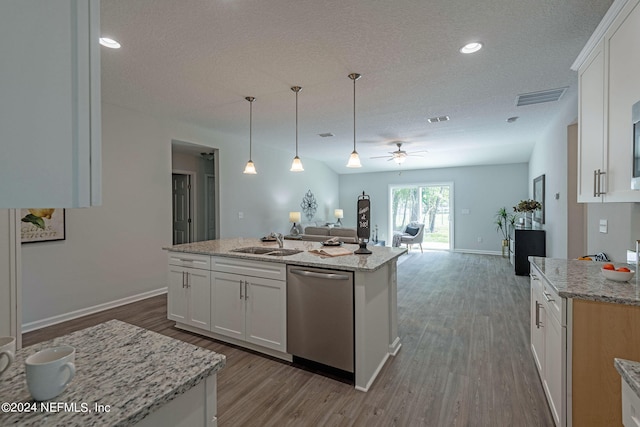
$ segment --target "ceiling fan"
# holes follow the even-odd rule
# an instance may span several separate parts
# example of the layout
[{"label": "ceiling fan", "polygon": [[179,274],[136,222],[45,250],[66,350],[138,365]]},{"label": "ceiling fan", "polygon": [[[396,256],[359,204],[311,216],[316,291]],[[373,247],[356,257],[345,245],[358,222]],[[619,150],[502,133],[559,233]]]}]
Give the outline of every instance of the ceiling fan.
[{"label": "ceiling fan", "polygon": [[428,151],[420,151],[408,152],[402,149],[402,142],[395,142],[396,146],[397,146],[397,150],[388,153],[392,156],[384,155],[386,156],[379,156],[371,157],[371,159],[380,158],[387,158],[388,156],[388,161],[394,160],[399,166],[405,161],[407,157],[425,157],[417,153],[425,153]]}]

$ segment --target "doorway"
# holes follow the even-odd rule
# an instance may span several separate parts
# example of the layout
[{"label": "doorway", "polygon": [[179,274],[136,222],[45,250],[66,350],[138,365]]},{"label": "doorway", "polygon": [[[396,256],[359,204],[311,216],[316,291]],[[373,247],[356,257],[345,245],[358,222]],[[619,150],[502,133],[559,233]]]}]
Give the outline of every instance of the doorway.
[{"label": "doorway", "polygon": [[171,144],[172,164],[172,205],[173,227],[172,232],[174,244],[188,243],[218,239],[220,234],[219,221],[219,150],[209,147],[173,140]]},{"label": "doorway", "polygon": [[425,223],[422,248],[426,249],[439,250],[453,250],[453,218],[450,214],[453,210],[453,183],[429,183],[427,184],[409,184],[390,186],[390,203],[389,210],[390,226],[390,235],[403,232],[407,225],[412,222]]},{"label": "doorway", "polygon": [[192,216],[193,209],[192,188],[193,174],[189,172],[174,171],[172,174],[172,207],[173,229],[173,245],[193,242]]}]

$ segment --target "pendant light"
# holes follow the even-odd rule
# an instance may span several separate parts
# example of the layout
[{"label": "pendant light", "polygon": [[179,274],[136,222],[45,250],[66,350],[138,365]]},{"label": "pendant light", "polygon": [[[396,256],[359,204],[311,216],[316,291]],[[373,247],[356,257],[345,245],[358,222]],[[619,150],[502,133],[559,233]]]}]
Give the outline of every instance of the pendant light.
[{"label": "pendant light", "polygon": [[249,150],[249,159],[247,163],[243,172],[245,174],[256,174],[257,172],[254,164],[251,158],[252,150],[252,104],[255,99],[254,97],[245,97],[246,100],[250,102],[250,134],[249,143],[250,141]]},{"label": "pendant light", "polygon": [[353,92],[353,97],[354,101],[353,106],[354,127],[353,138],[353,151],[350,156],[348,162],[346,166],[352,168],[358,168],[362,166],[360,160],[359,156],[356,150],[356,81],[362,76],[356,73],[352,73],[347,76],[353,80],[354,87]]},{"label": "pendant light", "polygon": [[299,86],[294,86],[290,89],[295,92],[296,100],[296,134],[295,138],[296,142],[296,150],[294,159],[291,166],[290,171],[295,172],[300,172],[304,170],[302,163],[298,155],[298,93],[302,88]]}]

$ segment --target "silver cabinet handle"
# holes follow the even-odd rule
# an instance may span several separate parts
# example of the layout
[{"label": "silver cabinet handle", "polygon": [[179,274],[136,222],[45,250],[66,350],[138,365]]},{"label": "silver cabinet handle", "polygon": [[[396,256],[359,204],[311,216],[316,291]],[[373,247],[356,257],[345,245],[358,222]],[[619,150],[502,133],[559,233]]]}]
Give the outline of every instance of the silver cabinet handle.
[{"label": "silver cabinet handle", "polygon": [[303,270],[297,269],[291,269],[290,272],[294,274],[308,277],[312,277],[333,280],[349,280],[351,276],[342,274],[330,273],[320,273],[312,271]]},{"label": "silver cabinet handle", "polygon": [[245,288],[245,300],[248,300],[248,290],[247,286],[251,284],[247,281],[244,282]]},{"label": "silver cabinet handle", "polygon": [[606,175],[606,171],[601,171],[601,169],[598,169],[594,171],[594,197],[601,196],[607,193],[605,192],[607,191],[602,191],[602,175]]},{"label": "silver cabinet handle", "polygon": [[593,189],[593,196],[596,197],[598,196],[597,184],[598,176],[598,171],[596,170],[594,170],[594,174]]},{"label": "silver cabinet handle", "polygon": [[551,302],[555,301],[555,300],[551,298],[551,294],[547,293],[548,292],[543,292],[545,298],[547,302]]},{"label": "silver cabinet handle", "polygon": [[184,270],[182,273],[182,287],[185,288],[186,286],[186,281],[185,277],[186,272]]},{"label": "silver cabinet handle", "polygon": [[240,298],[241,300],[244,299],[243,292],[243,285],[244,281],[242,280],[240,280],[239,283],[240,287],[239,285],[240,291]]},{"label": "silver cabinet handle", "polygon": [[536,327],[539,329],[541,326],[540,319],[540,315],[539,310],[541,305],[537,300],[536,302],[536,306],[535,321]]}]

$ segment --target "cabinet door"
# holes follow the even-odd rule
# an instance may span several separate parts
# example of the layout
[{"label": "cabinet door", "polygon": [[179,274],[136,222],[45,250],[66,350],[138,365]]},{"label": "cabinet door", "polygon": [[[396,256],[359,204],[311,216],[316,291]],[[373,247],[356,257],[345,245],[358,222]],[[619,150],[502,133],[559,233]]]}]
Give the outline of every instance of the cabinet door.
[{"label": "cabinet door", "polygon": [[246,302],[246,341],[280,351],[286,352],[286,282],[277,280],[248,277],[248,292]]},{"label": "cabinet door", "polygon": [[245,282],[243,276],[227,273],[211,272],[211,331],[223,335],[244,340],[245,334]]},{"label": "cabinet door", "polygon": [[203,329],[210,330],[211,302],[210,296],[211,292],[210,271],[194,269],[187,269],[187,274],[188,298],[189,302],[188,307],[188,323],[192,325]]},{"label": "cabinet door", "polygon": [[3,142],[3,152],[0,158],[0,207],[83,207],[101,204],[101,134],[99,16],[100,0],[62,0],[50,1],[28,0],[5,0],[0,3],[0,50],[2,58],[0,94],[0,138]]},{"label": "cabinet door", "polygon": [[546,313],[544,308],[542,296],[541,292],[538,288],[539,284],[539,280],[532,275],[531,282],[532,283],[531,290],[531,348],[534,360],[539,373],[542,379],[544,375],[545,340],[544,338],[546,323]]},{"label": "cabinet door", "polygon": [[186,268],[170,265],[168,275],[168,319],[184,323],[188,323],[188,289],[186,286]]},{"label": "cabinet door", "polygon": [[563,369],[564,364],[563,333],[566,334],[566,330],[560,326],[559,322],[552,315],[547,315],[545,327],[544,360],[544,384],[547,394],[549,405],[557,426],[564,425],[561,421],[563,418],[563,383],[565,373]]},{"label": "cabinet door", "polygon": [[607,175],[608,186],[605,201],[616,202],[640,202],[640,192],[631,190],[630,183],[632,175],[633,145],[633,131],[631,115],[632,105],[640,100],[640,7],[637,2],[629,2],[627,7],[622,10],[618,19],[614,24],[606,39],[609,59],[608,66],[608,151],[607,156],[608,160]]},{"label": "cabinet door", "polygon": [[[601,42],[593,51],[579,72],[579,133],[578,156],[578,185],[577,194],[578,202],[600,202],[602,197],[594,194],[597,186],[594,182],[594,173],[599,169],[603,169],[604,144],[605,132],[605,67],[603,43]],[[606,178],[600,181],[601,186],[605,184]]]}]

